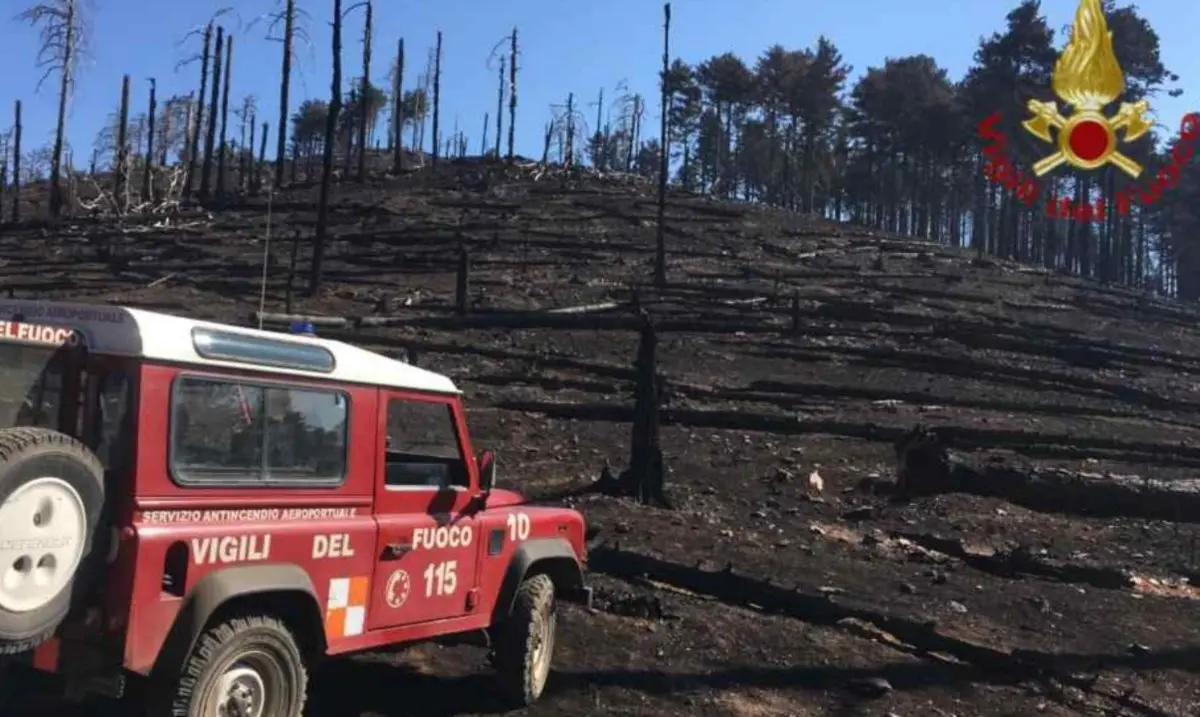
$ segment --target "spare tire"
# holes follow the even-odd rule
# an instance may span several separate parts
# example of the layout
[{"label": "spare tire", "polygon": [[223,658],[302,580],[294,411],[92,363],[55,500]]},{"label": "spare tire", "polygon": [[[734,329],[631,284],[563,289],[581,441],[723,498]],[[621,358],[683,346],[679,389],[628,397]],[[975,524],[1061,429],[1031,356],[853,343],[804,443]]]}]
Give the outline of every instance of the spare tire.
[{"label": "spare tire", "polygon": [[75,579],[83,561],[92,550],[93,539],[104,502],[103,468],[96,456],[84,445],[70,436],[45,428],[24,427],[0,429],[0,654],[14,654],[31,649],[51,637],[70,609]]}]

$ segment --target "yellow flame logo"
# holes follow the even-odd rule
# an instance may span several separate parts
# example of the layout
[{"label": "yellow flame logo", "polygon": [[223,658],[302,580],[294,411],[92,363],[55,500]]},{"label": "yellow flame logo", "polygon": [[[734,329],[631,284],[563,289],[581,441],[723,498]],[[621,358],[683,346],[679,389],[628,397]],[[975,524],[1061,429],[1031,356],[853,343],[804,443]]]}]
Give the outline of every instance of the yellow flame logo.
[{"label": "yellow flame logo", "polygon": [[[1030,100],[1027,106],[1033,116],[1022,124],[1030,134],[1047,143],[1057,143],[1058,151],[1034,163],[1033,172],[1040,177],[1064,163],[1082,170],[1092,170],[1111,163],[1135,179],[1143,170],[1139,164],[1119,151],[1117,132],[1124,129],[1123,143],[1138,139],[1149,131],[1151,124],[1144,116],[1149,110],[1149,102],[1122,103],[1112,119],[1102,113],[1103,108],[1120,97],[1125,88],[1124,74],[1113,50],[1112,37],[1099,0],[1080,0],[1069,41],[1057,61],[1052,78],[1052,89],[1061,100],[1076,110],[1064,118],[1053,101]],[[1057,130],[1057,140],[1051,136],[1051,128]]]},{"label": "yellow flame logo", "polygon": [[1052,80],[1052,89],[1063,101],[1079,110],[1099,110],[1119,97],[1125,88],[1123,73],[1113,50],[1112,35],[1102,11],[1100,0],[1082,0],[1076,14],[1070,40],[1057,61]]}]

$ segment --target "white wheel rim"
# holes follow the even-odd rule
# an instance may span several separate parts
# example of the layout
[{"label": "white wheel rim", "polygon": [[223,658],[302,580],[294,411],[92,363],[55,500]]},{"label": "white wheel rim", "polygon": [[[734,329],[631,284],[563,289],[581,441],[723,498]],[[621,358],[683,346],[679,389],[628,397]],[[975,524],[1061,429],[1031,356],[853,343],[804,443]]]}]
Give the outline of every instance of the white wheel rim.
[{"label": "white wheel rim", "polygon": [[218,700],[214,717],[262,717],[265,711],[267,692],[265,681],[257,670],[243,663],[239,663],[232,667],[220,678],[217,689]]},{"label": "white wheel rim", "polygon": [[82,558],[87,524],[86,509],[78,492],[66,482],[58,478],[42,477],[22,485],[0,505],[0,608],[16,613],[30,612],[42,608],[58,596],[71,580]]},{"label": "white wheel rim", "polygon": [[552,659],[554,645],[556,618],[552,605],[544,617],[539,621],[536,630],[536,640],[532,655],[533,673],[532,686],[534,695],[539,697],[542,692],[548,677]]}]

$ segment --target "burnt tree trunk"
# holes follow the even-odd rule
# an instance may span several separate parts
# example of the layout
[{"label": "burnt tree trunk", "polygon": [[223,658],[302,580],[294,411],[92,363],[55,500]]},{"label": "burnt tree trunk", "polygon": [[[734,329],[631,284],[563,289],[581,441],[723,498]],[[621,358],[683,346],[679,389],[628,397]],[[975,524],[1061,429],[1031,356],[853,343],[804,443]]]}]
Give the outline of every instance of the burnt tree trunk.
[{"label": "burnt tree trunk", "polygon": [[403,103],[404,44],[404,40],[400,37],[397,48],[396,77],[394,85],[393,112],[393,172],[399,175],[403,166],[403,124],[404,120]]},{"label": "burnt tree trunk", "polygon": [[569,168],[573,167],[574,161],[575,107],[574,109],[574,96],[573,92],[568,95],[567,105],[565,153],[562,159],[564,167]]},{"label": "burnt tree trunk", "polygon": [[4,207],[5,193],[8,183],[8,167],[7,146],[0,145],[0,228],[4,223]]},{"label": "burnt tree trunk", "polygon": [[365,11],[366,15],[364,30],[363,51],[362,63],[363,67],[362,87],[358,107],[358,150],[357,181],[361,183],[365,181],[366,171],[368,109],[367,104],[371,98],[370,87],[370,65],[373,11],[373,4],[367,0]]},{"label": "burnt tree trunk", "polygon": [[514,26],[511,37],[509,65],[509,121],[507,143],[507,160],[510,164],[514,162],[515,156],[515,119],[517,104],[516,80],[517,76],[518,32]]},{"label": "burnt tree trunk", "polygon": [[265,154],[269,131],[269,122],[263,122],[258,161],[254,174],[254,180],[252,186],[254,192],[257,194],[261,187],[261,174],[262,170],[265,166]]},{"label": "burnt tree trunk", "polygon": [[13,176],[12,220],[15,224],[20,221],[21,164],[21,144],[23,127],[22,120],[22,101],[17,100],[14,107]]},{"label": "burnt tree trunk", "polygon": [[327,237],[328,208],[333,170],[333,155],[338,117],[341,105],[342,43],[342,0],[333,0],[332,61],[331,97],[328,110],[325,132],[322,165],[322,174],[318,204],[318,212],[310,271],[308,293],[313,296],[317,295],[320,285],[323,259]]},{"label": "burnt tree trunk", "polygon": [[249,120],[249,141],[242,149],[240,153],[240,179],[239,184],[243,193],[248,194],[253,191],[252,178],[255,174],[255,159],[254,148],[256,144],[256,119],[252,114]]},{"label": "burnt tree trunk", "polygon": [[155,119],[157,110],[156,89],[156,82],[155,78],[149,78],[150,86],[148,120],[148,139],[144,162],[142,184],[142,201],[153,201],[152,170],[155,159],[154,141],[155,135]]},{"label": "burnt tree trunk", "polygon": [[113,191],[113,200],[116,207],[122,214],[128,207],[129,155],[128,146],[128,120],[130,85],[130,75],[123,75],[121,97],[119,107],[116,164]]},{"label": "burnt tree trunk", "polygon": [[229,98],[230,94],[233,36],[229,35],[226,39],[226,54],[224,66],[223,88],[221,106],[219,149],[216,183],[216,195],[219,199],[224,197],[227,165],[227,137]]},{"label": "burnt tree trunk", "polygon": [[352,86],[349,92],[349,111],[347,115],[347,124],[344,135],[345,143],[345,151],[343,156],[342,177],[343,181],[349,181],[353,158],[353,153],[356,137],[355,129],[356,125],[353,120],[353,112],[361,110],[359,94],[356,88]]},{"label": "burnt tree trunk", "polygon": [[647,314],[642,313],[642,324],[635,368],[636,375],[635,402],[631,435],[630,465],[616,480],[614,485],[600,485],[599,489],[635,497],[641,503],[671,509],[665,490],[665,468],[660,437],[660,407],[662,392],[658,373],[656,356],[657,336],[655,327]]},{"label": "burnt tree trunk", "polygon": [[188,161],[183,190],[183,196],[190,197],[192,193],[197,161],[200,147],[199,140],[204,118],[204,104],[208,78],[213,26],[211,22],[206,27],[204,36],[201,63],[201,79],[198,97],[195,102],[196,119],[191,128],[189,138]]},{"label": "burnt tree trunk", "polygon": [[296,0],[287,0],[285,8],[283,46],[280,88],[280,104],[276,159],[274,171],[274,188],[282,188],[284,176],[284,166],[287,155],[287,137],[291,65],[295,23],[296,7]]},{"label": "burnt tree trunk", "polygon": [[495,139],[495,155],[498,162],[501,156],[502,129],[503,127],[503,106],[505,91],[504,92],[506,62],[505,58],[501,55],[499,65],[498,88]]},{"label": "burnt tree trunk", "polygon": [[217,122],[220,103],[222,53],[224,45],[224,32],[223,27],[218,27],[212,62],[212,83],[208,122],[206,130],[205,148],[202,166],[199,194],[202,201],[208,199],[210,195],[213,152],[217,134]]},{"label": "burnt tree trunk", "polygon": [[440,143],[439,128],[440,108],[441,66],[443,32],[439,31],[437,33],[433,88],[432,148],[431,164],[435,170],[439,161]]},{"label": "burnt tree trunk", "polygon": [[55,139],[51,158],[50,179],[50,210],[52,218],[56,220],[61,217],[64,201],[61,181],[63,152],[65,141],[67,106],[75,76],[77,60],[76,55],[77,34],[79,30],[76,10],[77,2],[67,2],[66,15],[63,23],[61,73]]},{"label": "burnt tree trunk", "polygon": [[654,277],[655,286],[665,287],[667,282],[665,248],[665,207],[668,177],[670,140],[669,131],[669,113],[670,89],[668,81],[669,67],[669,51],[671,8],[670,2],[664,5],[664,40],[662,60],[663,65],[661,84],[661,125],[660,156],[658,186],[658,200]]}]

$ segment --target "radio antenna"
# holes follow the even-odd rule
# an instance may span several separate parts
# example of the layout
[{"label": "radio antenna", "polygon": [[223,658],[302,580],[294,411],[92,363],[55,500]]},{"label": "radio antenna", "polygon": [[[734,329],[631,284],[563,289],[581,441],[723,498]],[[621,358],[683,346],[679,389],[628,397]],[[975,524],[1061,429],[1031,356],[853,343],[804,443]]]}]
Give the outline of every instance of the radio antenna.
[{"label": "radio antenna", "polygon": [[267,278],[271,237],[274,185],[271,181],[268,190],[267,215],[262,264],[262,272],[260,282],[260,299],[258,313],[258,329],[263,330],[265,305],[267,289]]}]

